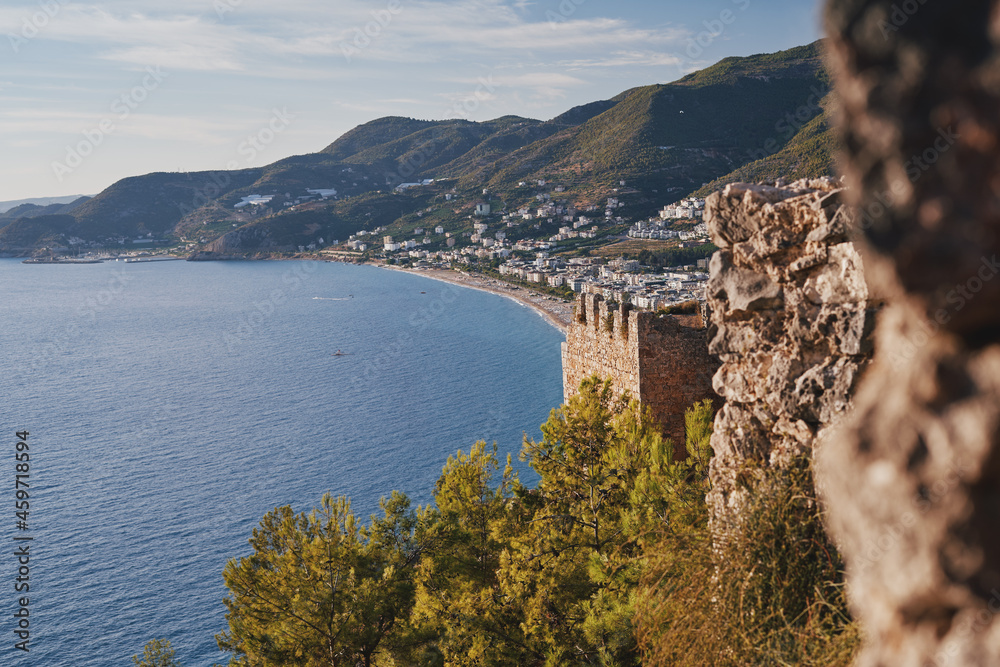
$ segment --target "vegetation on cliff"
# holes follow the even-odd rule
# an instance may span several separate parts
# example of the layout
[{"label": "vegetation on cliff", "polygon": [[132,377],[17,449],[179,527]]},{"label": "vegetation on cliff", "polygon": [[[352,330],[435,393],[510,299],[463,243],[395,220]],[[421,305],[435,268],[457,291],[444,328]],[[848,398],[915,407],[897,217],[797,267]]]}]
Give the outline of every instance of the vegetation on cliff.
[{"label": "vegetation on cliff", "polygon": [[643,664],[649,667],[743,667],[749,665],[799,665],[821,667],[849,667],[860,644],[860,634],[847,609],[842,560],[824,530],[809,461],[803,457],[797,464],[776,474],[746,469],[746,478],[765,478],[749,506],[742,509],[742,522],[721,545],[708,529],[704,494],[693,494],[692,522],[678,531],[675,527],[660,534],[641,587],[636,624],[643,651]]},{"label": "vegetation on cliff", "polygon": [[[797,479],[777,488],[752,514],[745,533],[721,562],[711,552],[706,504],[713,410],[708,400],[687,411],[687,460],[672,461],[672,449],[643,407],[628,397],[616,397],[609,382],[593,377],[543,424],[541,441],[525,440],[521,454],[541,478],[532,489],[521,483],[510,461],[500,462],[496,447],[480,442],[448,459],[434,490],[433,504],[413,509],[405,496],[395,493],[382,501],[382,512],[366,524],[352,512],[348,499],[325,496],[319,509],[297,515],[287,506],[268,513],[251,537],[252,555],[230,561],[225,570],[228,630],[218,636],[219,647],[231,654],[230,665],[453,665],[554,667],[558,665],[780,664],[769,660],[827,651],[814,640],[831,637],[846,656],[853,644],[839,639],[847,619],[838,587],[840,562],[823,536],[816,507]],[[767,650],[750,651],[758,640]]]}]

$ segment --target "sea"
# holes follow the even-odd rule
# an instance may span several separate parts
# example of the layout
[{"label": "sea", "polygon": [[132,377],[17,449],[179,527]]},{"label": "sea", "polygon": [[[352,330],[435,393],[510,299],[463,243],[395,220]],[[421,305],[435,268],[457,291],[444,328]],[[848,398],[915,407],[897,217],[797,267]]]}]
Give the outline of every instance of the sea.
[{"label": "sea", "polygon": [[[512,454],[525,482],[534,483],[533,472],[516,459],[524,437],[541,438],[539,426],[562,400],[560,349],[562,334],[534,311],[503,297],[385,268],[309,261],[100,263],[72,265],[36,264],[3,258],[0,271],[0,664],[16,667],[127,666],[149,639],[168,638],[185,667],[227,663],[213,636],[226,628],[222,571],[228,559],[249,555],[248,537],[265,513],[284,504],[305,512],[318,505],[324,493],[347,496],[362,518],[378,510],[378,499],[396,489],[408,494],[414,504],[426,504],[448,456],[481,440],[497,443],[502,456]],[[18,631],[27,634],[29,652],[20,651]],[[18,492],[29,510],[18,516]]]}]

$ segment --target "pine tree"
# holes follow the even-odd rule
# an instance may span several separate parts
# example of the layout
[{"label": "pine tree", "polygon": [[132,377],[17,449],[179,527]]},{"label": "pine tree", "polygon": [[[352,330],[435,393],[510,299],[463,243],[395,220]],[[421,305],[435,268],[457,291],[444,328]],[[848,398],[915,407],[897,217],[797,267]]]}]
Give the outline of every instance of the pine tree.
[{"label": "pine tree", "polygon": [[481,440],[466,454],[461,451],[449,459],[435,487],[433,508],[423,515],[420,537],[427,550],[420,564],[414,620],[435,638],[435,647],[444,665],[515,666],[524,664],[525,648],[520,611],[500,589],[497,574],[502,553],[509,547],[511,533],[521,524],[518,504],[513,494],[519,483],[509,457],[501,472],[496,444],[489,447]]},{"label": "pine tree", "polygon": [[170,641],[165,639],[152,639],[144,647],[142,656],[136,655],[132,656],[132,661],[135,667],[181,667],[181,664],[174,659],[175,653]]},{"label": "pine tree", "polygon": [[371,526],[362,526],[345,499],[325,495],[319,508],[307,514],[294,514],[289,506],[277,508],[263,518],[250,541],[255,553],[248,557],[229,561],[223,575],[231,595],[225,599],[229,629],[216,637],[220,648],[233,654],[230,665],[328,667],[363,665],[369,667],[398,623],[408,616],[413,596],[412,571],[419,552],[413,537],[416,519],[405,496],[395,493],[381,503],[383,518],[372,517]]}]

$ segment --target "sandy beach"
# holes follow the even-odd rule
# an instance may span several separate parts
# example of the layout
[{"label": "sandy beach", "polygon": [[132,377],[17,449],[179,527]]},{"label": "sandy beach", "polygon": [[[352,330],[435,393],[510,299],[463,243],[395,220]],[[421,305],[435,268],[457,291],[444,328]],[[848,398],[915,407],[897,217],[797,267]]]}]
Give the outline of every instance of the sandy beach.
[{"label": "sandy beach", "polygon": [[405,269],[387,266],[389,268],[455,284],[465,287],[490,292],[509,298],[535,310],[551,324],[565,334],[572,317],[573,304],[551,297],[533,292],[525,288],[520,288],[498,280],[481,276],[475,276],[455,270],[429,269]]}]

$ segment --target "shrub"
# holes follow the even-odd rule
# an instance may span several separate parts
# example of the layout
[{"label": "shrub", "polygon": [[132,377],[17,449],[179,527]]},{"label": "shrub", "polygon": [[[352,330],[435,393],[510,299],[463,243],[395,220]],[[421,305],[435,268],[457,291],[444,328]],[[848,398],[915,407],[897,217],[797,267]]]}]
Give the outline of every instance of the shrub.
[{"label": "shrub", "polygon": [[[767,665],[811,665],[827,667],[848,666],[860,642],[859,628],[849,617],[844,590],[843,562],[825,533],[808,460],[802,459],[790,468],[764,477],[736,527],[724,543],[713,542],[706,521],[694,522],[691,530],[676,530],[662,534],[640,592],[637,616],[638,635],[646,666],[684,665],[688,667]],[[698,510],[707,514],[707,507],[702,503]]]}]

